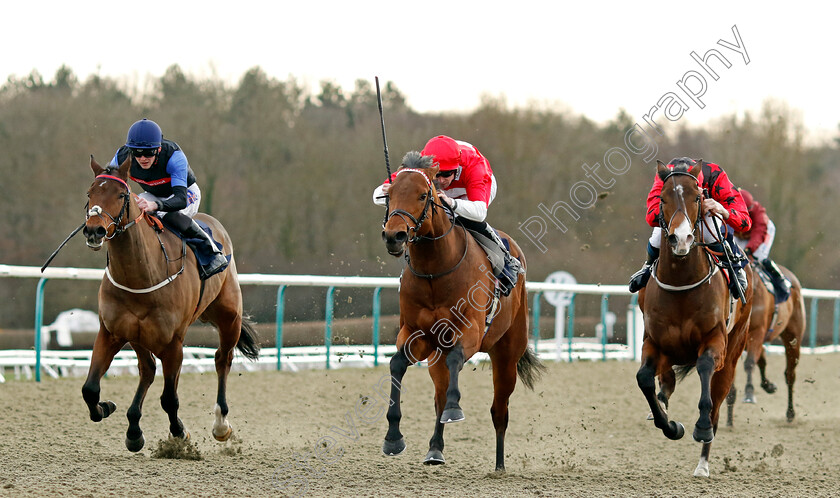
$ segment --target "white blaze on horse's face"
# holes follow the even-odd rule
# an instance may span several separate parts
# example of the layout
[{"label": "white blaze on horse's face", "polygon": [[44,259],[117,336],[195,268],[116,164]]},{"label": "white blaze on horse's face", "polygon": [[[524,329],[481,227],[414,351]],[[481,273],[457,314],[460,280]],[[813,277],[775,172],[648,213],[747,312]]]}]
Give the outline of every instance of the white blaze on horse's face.
[{"label": "white blaze on horse's face", "polygon": [[102,208],[98,205],[94,205],[89,209],[88,213],[88,217],[99,216],[102,212]]},{"label": "white blaze on horse's face", "polygon": [[[683,256],[687,255],[692,246],[694,237],[692,231],[692,227],[687,216],[684,215],[681,222],[672,233],[676,240],[673,249],[674,254],[678,256]],[[683,197],[683,186],[679,185],[675,189],[676,194],[681,200]]]}]

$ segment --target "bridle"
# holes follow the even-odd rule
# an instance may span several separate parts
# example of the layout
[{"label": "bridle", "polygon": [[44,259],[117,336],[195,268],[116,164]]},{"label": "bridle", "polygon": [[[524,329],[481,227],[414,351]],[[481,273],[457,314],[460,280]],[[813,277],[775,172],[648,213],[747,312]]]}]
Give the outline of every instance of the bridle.
[{"label": "bridle", "polygon": [[[98,205],[90,207],[89,202],[85,204],[86,216],[86,221],[94,216],[98,216],[104,219],[103,214],[109,218],[111,222],[106,222],[106,233],[105,240],[111,240],[116,236],[124,232],[138,221],[142,217],[142,213],[138,218],[129,222],[124,225],[122,223],[123,217],[127,214],[131,192],[127,182],[116,176],[105,174],[99,174],[94,179],[107,179],[117,181],[126,188],[126,192],[120,193],[118,197],[122,199],[123,201],[120,211],[116,218]],[[114,229],[110,236],[107,235],[108,231],[113,225]]]},{"label": "bridle", "polygon": [[[387,212],[383,226],[394,216],[398,216],[406,223],[409,234],[414,233],[408,237],[407,243],[418,243],[424,241],[435,241],[446,237],[453,229],[457,221],[453,209],[447,205],[438,203],[433,200],[433,186],[431,180],[422,170],[414,168],[402,168],[397,171],[396,175],[406,172],[420,173],[428,185],[425,204],[419,218],[402,209],[397,209]],[[438,207],[442,209],[449,214],[452,221],[449,228],[442,235],[434,236],[418,235],[419,230],[428,217],[429,213]],[[464,251],[459,261],[451,268],[443,272],[429,274],[416,271],[410,264],[410,258],[407,249],[404,256],[408,267],[414,275],[421,278],[432,279],[446,275],[456,270],[466,258],[469,245],[465,243]],[[462,224],[458,223],[463,229],[466,242],[467,230]]]},{"label": "bridle", "polygon": [[[123,218],[128,212],[129,201],[132,194],[127,182],[116,176],[105,174],[98,174],[95,179],[104,179],[117,181],[126,188],[126,192],[120,193],[118,197],[124,200],[119,213],[116,218],[98,205],[91,207],[86,202],[86,221],[95,216],[102,218],[104,213],[111,221],[106,226],[106,233],[105,240],[110,240],[124,232],[144,217],[142,210],[139,216],[124,225],[122,223]],[[185,270],[186,252],[186,242],[182,239],[181,267],[175,274],[169,275],[162,281],[149,287],[141,289],[130,288],[115,281],[109,270],[109,260],[106,264],[105,274],[109,281],[116,287],[124,291],[136,294],[144,294],[158,290],[176,279]],[[160,237],[160,233],[155,230],[168,267],[170,262],[166,248]],[[113,233],[108,237],[107,232],[112,225],[114,228]]]},{"label": "bridle", "polygon": [[[681,212],[688,220],[687,208],[685,204],[685,200],[681,194],[677,196],[679,204],[678,208],[667,222],[665,220],[662,207],[662,199],[660,194],[660,200],[658,220],[661,228],[665,233],[666,237],[670,236],[670,232],[669,227],[676,215]],[[696,196],[697,216],[694,222],[691,234],[693,236],[692,247],[698,244],[695,234],[699,228],[702,216],[701,207],[703,196],[702,192]],[[672,177],[680,175],[689,176],[697,182],[699,183],[696,177],[687,172],[681,171],[671,171],[663,180],[663,185]]]}]

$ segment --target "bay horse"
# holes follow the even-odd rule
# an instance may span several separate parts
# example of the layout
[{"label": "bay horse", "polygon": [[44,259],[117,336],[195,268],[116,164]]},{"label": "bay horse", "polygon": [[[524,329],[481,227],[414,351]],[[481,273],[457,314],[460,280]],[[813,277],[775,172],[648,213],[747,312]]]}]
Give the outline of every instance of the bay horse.
[{"label": "bay horse", "polygon": [[[754,279],[756,283],[754,291],[752,314],[750,321],[744,368],[747,376],[744,402],[756,403],[752,381],[752,373],[754,365],[758,365],[761,379],[760,386],[768,393],[774,393],[778,387],[768,380],[765,373],[766,359],[764,344],[780,337],[785,348],[786,364],[785,376],[788,389],[788,404],[786,416],[788,422],[792,422],[795,417],[793,402],[793,388],[795,380],[795,370],[799,360],[801,346],[806,325],[806,317],[801,285],[796,276],[788,269],[780,265],[778,266],[791,283],[791,293],[788,299],[778,304],[775,303],[774,295],[768,290],[760,279]],[[753,270],[755,275],[762,270]]]},{"label": "bay horse", "polygon": [[89,372],[81,391],[93,422],[99,422],[115,411],[116,405],[111,401],[100,402],[100,380],[108,369],[116,353],[128,342],[137,354],[140,380],[136,393],[127,412],[128,426],[125,443],[128,450],[138,452],[146,443],[139,423],[144,398],[155,377],[156,357],[162,362],[164,385],[160,404],[169,417],[169,431],[173,437],[189,439],[189,433],[178,416],[179,401],[177,391],[183,356],[182,346],[188,326],[198,319],[213,323],[219,331],[219,345],[215,357],[218,385],[212,434],[219,441],[226,441],[232,434],[232,427],[227,419],[226,384],[236,346],[248,359],[255,360],[260,352],[256,334],[251,324],[243,317],[242,298],[229,236],[221,224],[211,216],[199,213],[196,217],[206,222],[231,258],[228,269],[201,282],[194,253],[170,230],[159,233],[143,220],[158,220],[141,212],[127,182],[131,156],[119,167],[102,168],[91,155],[90,165],[95,178],[87,193],[88,203],[83,233],[90,248],[97,251],[108,241],[106,274],[101,283],[98,296],[100,329],[94,343]]},{"label": "bay horse", "polygon": [[[444,464],[444,424],[462,421],[465,417],[460,405],[459,373],[466,361],[479,351],[488,353],[492,364],[494,396],[490,411],[496,434],[496,471],[504,471],[504,442],[508,419],[508,402],[516,383],[517,374],[530,390],[545,368],[528,346],[528,308],[524,272],[519,275],[518,284],[509,296],[501,298],[498,309],[493,311],[495,279],[485,252],[463,226],[450,218],[450,212],[438,201],[436,178],[439,168],[433,164],[433,158],[413,151],[406,154],[388,193],[391,208],[383,227],[382,236],[389,254],[397,257],[406,252],[407,270],[403,270],[399,292],[400,314],[400,329],[396,340],[397,352],[390,360],[391,389],[387,418],[389,425],[381,451],[390,457],[402,453],[407,446],[399,429],[401,417],[400,399],[403,376],[410,365],[428,359],[428,367],[435,389],[435,427],[424,463],[431,465]],[[526,265],[524,254],[516,242],[506,234],[500,233],[510,244],[511,255]],[[489,312],[496,313],[488,330],[484,325]]]},{"label": "bay horse", "polygon": [[[681,423],[669,420],[666,410],[678,377],[683,378],[695,366],[701,382],[698,419],[693,432],[694,439],[702,444],[701,456],[693,475],[700,477],[709,477],[708,460],[712,441],[717,431],[720,407],[725,397],[731,406],[735,400],[734,376],[737,363],[745,346],[752,303],[752,286],[748,285],[745,295],[745,303],[731,298],[725,278],[694,236],[704,216],[701,209],[703,194],[698,179],[703,160],[698,160],[691,169],[684,165],[676,165],[672,170],[659,160],[657,173],[664,183],[660,197],[660,215],[663,221],[661,256],[652,271],[652,277],[639,295],[639,305],[643,313],[645,326],[642,350],[641,366],[636,376],[637,382],[649,405],[654,423],[668,439],[677,440],[683,437],[685,430]],[[655,380],[658,376],[662,390],[657,398],[655,391]],[[748,283],[752,278],[751,272],[747,271]]]}]

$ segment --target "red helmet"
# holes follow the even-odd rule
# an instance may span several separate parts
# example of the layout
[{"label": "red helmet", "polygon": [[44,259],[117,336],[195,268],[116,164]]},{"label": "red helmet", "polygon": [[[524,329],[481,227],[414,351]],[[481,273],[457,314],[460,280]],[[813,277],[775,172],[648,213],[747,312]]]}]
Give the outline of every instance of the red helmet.
[{"label": "red helmet", "polygon": [[429,155],[434,157],[439,166],[440,171],[454,170],[458,167],[461,153],[460,148],[455,140],[447,136],[441,135],[433,138],[428,141],[421,153],[423,155]]}]

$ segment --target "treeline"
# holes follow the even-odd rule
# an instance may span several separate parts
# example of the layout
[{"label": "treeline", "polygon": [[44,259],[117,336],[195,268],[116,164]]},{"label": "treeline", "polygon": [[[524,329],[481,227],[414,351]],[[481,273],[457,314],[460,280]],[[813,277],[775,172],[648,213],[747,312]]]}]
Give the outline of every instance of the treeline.
[{"label": "treeline", "polygon": [[[313,92],[293,78],[278,80],[253,67],[233,88],[219,80],[194,78],[173,65],[144,92],[132,91],[124,81],[94,75],[80,82],[70,68],[62,67],[50,82],[36,73],[7,81],[0,89],[0,209],[0,264],[40,266],[63,238],[84,219],[85,192],[92,180],[88,155],[105,164],[124,141],[127,127],[142,116],[156,120],[166,136],[182,145],[203,189],[202,210],[222,220],[233,238],[239,272],[351,275],[398,275],[402,262],[386,255],[380,236],[383,210],[371,203],[371,191],[386,176],[379,120],[373,81],[359,79],[351,90],[326,80]],[[632,165],[609,186],[598,185],[597,202],[577,211],[580,219],[565,218],[564,232],[551,223],[542,239],[544,253],[519,230],[520,224],[561,200],[569,203],[570,187],[587,178],[584,166],[602,162],[608,149],[624,146],[626,133],[636,121],[623,110],[612,121],[600,124],[566,111],[541,107],[509,108],[502,97],[485,97],[478,109],[466,114],[421,114],[413,111],[393,81],[382,88],[392,169],[407,150],[419,150],[430,136],[445,134],[474,143],[489,160],[500,184],[487,221],[517,238],[529,261],[529,280],[542,280],[550,271],[569,270],[580,282],[622,284],[641,263],[650,229],[644,221],[644,201],[656,169],[639,155],[632,155]],[[731,116],[699,129],[675,122],[656,135],[657,158],[666,161],[675,156],[699,157],[722,164],[735,183],[750,188],[778,226],[773,257],[796,272],[807,287],[836,288],[840,285],[840,262],[836,256],[840,235],[833,213],[840,180],[837,145],[807,145],[801,121],[782,103],[767,103],[758,114]],[[34,280],[3,279],[0,289],[0,327],[31,327],[34,305]],[[64,282],[52,285],[44,321],[50,322],[59,311],[73,307],[96,309],[96,285]],[[54,266],[103,267],[105,254],[89,251],[78,236],[57,256]],[[287,303],[286,316],[292,319],[322,316],[323,294],[300,292]],[[260,321],[274,320],[273,293],[246,291],[246,309]],[[350,291],[340,312],[359,315],[369,313],[369,302],[354,302]],[[395,299],[388,298],[384,312],[396,312]]]}]

